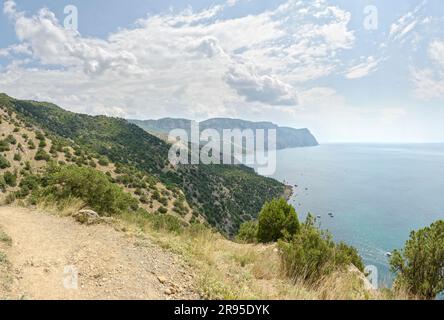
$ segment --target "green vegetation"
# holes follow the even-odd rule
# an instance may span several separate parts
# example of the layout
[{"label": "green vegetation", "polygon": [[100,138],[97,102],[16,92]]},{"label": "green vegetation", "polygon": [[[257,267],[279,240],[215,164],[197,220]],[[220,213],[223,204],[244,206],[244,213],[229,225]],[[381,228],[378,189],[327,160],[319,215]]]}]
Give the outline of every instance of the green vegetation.
[{"label": "green vegetation", "polygon": [[51,157],[50,156],[43,148],[39,148],[35,156],[35,160],[40,161],[49,161]]},{"label": "green vegetation", "polygon": [[282,269],[287,277],[293,280],[314,283],[319,280],[337,270],[344,269],[351,265],[357,267],[360,271],[364,271],[364,265],[356,249],[343,243],[335,244],[328,232],[319,230],[315,225],[315,219],[309,214],[304,224],[300,224],[294,208],[283,199],[267,202],[260,213],[258,221],[250,221],[242,224],[236,239],[240,242],[253,243],[257,241],[266,243],[278,241]]},{"label": "green vegetation", "polygon": [[258,226],[258,222],[256,221],[248,221],[242,224],[236,237],[236,240],[239,242],[249,243],[253,243],[257,242]]},{"label": "green vegetation", "polygon": [[28,140],[28,145],[29,149],[34,150],[32,149],[36,149],[35,143],[31,140]]},{"label": "green vegetation", "polygon": [[40,194],[46,197],[52,197],[57,201],[61,201],[73,197],[80,199],[88,206],[102,215],[120,214],[129,211],[134,211],[138,209],[137,200],[126,193],[118,186],[110,181],[106,175],[89,167],[80,167],[73,165],[67,166],[51,166],[43,179],[44,183],[44,188]]},{"label": "green vegetation", "polygon": [[103,166],[107,166],[109,165],[109,161],[107,157],[101,156],[103,157],[100,157],[98,161],[99,165]]},{"label": "green vegetation", "polygon": [[320,230],[314,226],[315,220],[309,215],[306,222],[301,226],[300,230],[287,241],[280,241],[279,246],[281,253],[281,258],[282,266],[286,275],[293,280],[302,280],[306,282],[313,283],[320,280],[324,277],[341,268],[346,268],[352,264],[362,271],[364,271],[364,266],[356,250],[342,243],[338,245],[333,242],[329,233]]},{"label": "green vegetation", "polygon": [[[37,131],[36,136],[41,147],[45,139],[64,141],[66,146],[75,147],[77,155],[70,156],[65,152],[67,161],[82,165],[92,165],[85,155],[95,155],[101,166],[110,161],[122,168],[130,168],[134,172],[161,182],[169,188],[177,187],[182,190],[188,203],[196,213],[204,216],[210,224],[227,234],[233,235],[243,222],[256,217],[265,202],[283,195],[284,185],[275,180],[257,175],[253,169],[240,165],[182,165],[172,168],[168,160],[170,145],[123,119],[77,114],[66,111],[52,104],[17,100],[0,94],[0,103],[11,112],[15,112],[18,120],[30,127],[37,126],[46,133]],[[40,147],[36,159],[49,161],[50,156]],[[30,148],[37,148],[30,138],[28,144]],[[181,211],[180,207],[176,206],[177,211]],[[135,184],[142,183],[140,179]],[[179,214],[185,214],[184,210]]]},{"label": "green vegetation", "polygon": [[6,171],[3,176],[6,183],[8,185],[12,187],[15,187],[17,184],[17,174],[9,171]]},{"label": "green vegetation", "polygon": [[281,199],[272,201],[265,204],[259,215],[257,237],[259,241],[264,243],[275,242],[280,239],[293,235],[299,230],[299,223],[297,215],[294,208],[285,201],[282,197]]},{"label": "green vegetation", "polygon": [[430,226],[417,231],[413,231],[410,235],[410,239],[406,243],[404,249],[400,251],[395,250],[390,261],[392,271],[397,273],[397,277],[395,281],[395,286],[407,290],[410,294],[425,299],[433,299],[444,290],[444,221],[437,221]]},{"label": "green vegetation", "polygon": [[0,169],[2,169],[9,168],[11,165],[9,161],[2,155],[0,155]]}]

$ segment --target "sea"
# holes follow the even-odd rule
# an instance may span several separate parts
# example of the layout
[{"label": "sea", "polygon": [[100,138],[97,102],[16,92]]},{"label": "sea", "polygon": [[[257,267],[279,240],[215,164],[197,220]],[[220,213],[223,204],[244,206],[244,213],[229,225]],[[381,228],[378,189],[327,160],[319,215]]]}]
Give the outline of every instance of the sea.
[{"label": "sea", "polygon": [[336,241],[343,241],[357,248],[366,265],[376,267],[378,271],[378,281],[381,286],[391,287],[394,276],[390,271],[388,253],[403,247],[411,231],[430,225],[434,221],[444,218],[444,144],[325,144],[315,147],[280,150],[277,155],[277,169],[273,177],[294,187],[294,193],[290,200],[302,221],[308,213],[318,217],[319,226],[330,231]]}]

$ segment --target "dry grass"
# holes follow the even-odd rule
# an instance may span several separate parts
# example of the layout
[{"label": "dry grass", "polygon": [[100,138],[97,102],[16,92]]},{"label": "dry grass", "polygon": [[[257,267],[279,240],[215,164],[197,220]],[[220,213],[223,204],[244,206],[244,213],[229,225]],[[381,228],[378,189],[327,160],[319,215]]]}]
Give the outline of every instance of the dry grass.
[{"label": "dry grass", "polygon": [[278,251],[275,245],[263,245],[239,244],[226,239],[219,234],[205,228],[187,228],[182,233],[176,234],[154,229],[150,224],[149,220],[134,216],[126,216],[114,221],[118,229],[137,234],[143,237],[147,237],[166,248],[182,255],[196,273],[196,285],[201,296],[205,299],[243,299],[248,300],[265,299],[270,300],[337,299],[374,299],[381,298],[377,292],[365,290],[362,280],[362,276],[352,272],[337,272],[324,279],[315,285],[308,285],[299,280],[292,281],[285,277],[281,269]]},{"label": "dry grass", "polygon": [[85,203],[81,200],[75,197],[71,197],[66,199],[60,200],[55,201],[49,197],[43,199],[39,199],[39,201],[37,205],[37,209],[47,212],[57,214],[64,217],[71,216],[76,213],[83,208],[85,208]]},{"label": "dry grass", "polygon": [[[345,271],[341,272],[336,272],[314,284],[308,284],[297,279],[291,280],[285,277],[280,262],[278,248],[274,245],[250,244],[241,244],[228,240],[218,233],[201,226],[189,227],[178,233],[172,232],[165,229],[154,228],[152,220],[144,216],[127,213],[117,217],[105,219],[115,229],[137,237],[148,238],[166,249],[180,254],[195,272],[196,286],[198,291],[203,299],[241,300],[255,300],[260,299],[273,300],[346,300],[389,299],[412,299],[407,294],[386,289],[378,291],[365,289],[362,279],[363,275],[358,272]],[[50,198],[38,206],[43,211],[64,216],[69,216],[85,206],[77,199],[69,199],[55,206]]]}]

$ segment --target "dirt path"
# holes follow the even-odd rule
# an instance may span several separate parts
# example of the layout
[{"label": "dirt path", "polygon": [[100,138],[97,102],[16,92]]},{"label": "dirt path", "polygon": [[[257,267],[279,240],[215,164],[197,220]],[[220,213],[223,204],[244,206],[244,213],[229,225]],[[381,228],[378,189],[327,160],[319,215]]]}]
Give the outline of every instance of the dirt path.
[{"label": "dirt path", "polygon": [[[11,290],[9,294],[11,299],[179,299],[199,298],[192,290],[193,276],[178,256],[164,250],[148,240],[125,235],[106,225],[82,226],[70,218],[62,218],[25,209],[12,207],[0,207],[0,226],[12,239],[12,245],[5,251],[11,266],[12,278]],[[77,290],[74,280],[78,273]]]}]

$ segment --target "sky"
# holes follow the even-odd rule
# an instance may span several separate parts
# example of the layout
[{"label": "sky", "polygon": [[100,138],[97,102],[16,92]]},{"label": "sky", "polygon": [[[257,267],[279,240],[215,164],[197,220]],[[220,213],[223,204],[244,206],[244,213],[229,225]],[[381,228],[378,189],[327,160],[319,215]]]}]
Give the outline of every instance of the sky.
[{"label": "sky", "polygon": [[49,101],[74,112],[140,119],[156,119],[164,117],[182,117],[200,121],[212,117],[228,117],[259,121],[270,121],[285,126],[309,128],[320,142],[444,142],[444,6],[441,0],[355,0],[271,0],[199,0],[194,1],[100,0],[85,1],[69,0],[2,0],[0,15],[0,91],[16,98]]}]

